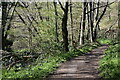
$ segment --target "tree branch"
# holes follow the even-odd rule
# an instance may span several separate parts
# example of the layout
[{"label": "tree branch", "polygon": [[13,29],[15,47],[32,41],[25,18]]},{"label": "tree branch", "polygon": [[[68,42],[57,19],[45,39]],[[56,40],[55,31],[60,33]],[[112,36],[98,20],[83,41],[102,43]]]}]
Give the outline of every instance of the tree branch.
[{"label": "tree branch", "polygon": [[118,19],[108,28],[107,32],[108,31],[111,30],[112,27],[117,23]]},{"label": "tree branch", "polygon": [[86,14],[90,13],[92,11],[96,10],[97,8],[101,8],[107,6],[108,6],[114,3],[115,2],[113,2],[109,3],[109,4],[98,7],[94,8],[94,9],[87,12]]},{"label": "tree branch", "polygon": [[59,3],[63,11],[65,11],[65,9],[60,1],[58,0]]},{"label": "tree branch", "polygon": [[97,22],[95,28],[97,26],[105,13],[108,6],[108,2],[103,11],[103,12]]}]

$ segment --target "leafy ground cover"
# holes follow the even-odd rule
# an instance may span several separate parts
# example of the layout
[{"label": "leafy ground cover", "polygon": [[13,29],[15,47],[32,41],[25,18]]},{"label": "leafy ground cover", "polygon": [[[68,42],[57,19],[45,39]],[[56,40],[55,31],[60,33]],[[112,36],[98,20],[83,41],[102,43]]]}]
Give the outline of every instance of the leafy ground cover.
[{"label": "leafy ground cover", "polygon": [[100,76],[101,76],[106,79],[113,80],[113,79],[118,80],[120,80],[120,75],[119,77],[120,72],[120,68],[119,70],[120,66],[119,62],[120,58],[119,56],[120,50],[119,51],[120,45],[117,41],[113,40],[107,40],[103,39],[105,40],[100,40],[99,39],[100,43],[109,44],[109,47],[105,50],[104,55],[100,61],[99,63],[100,65],[100,69],[99,67],[100,72]]},{"label": "leafy ground cover", "polygon": [[11,70],[7,72],[7,71],[3,69],[3,74],[2,76],[3,80],[5,79],[9,79],[10,78],[15,79],[20,78],[18,79],[28,78],[32,78],[30,79],[35,78],[35,79],[40,78],[46,78],[48,75],[49,74],[53,72],[59,65],[61,63],[65,61],[69,60],[74,57],[81,55],[84,53],[88,52],[94,48],[95,48],[100,45],[96,43],[94,44],[87,44],[83,46],[82,47],[82,48],[75,50],[69,51],[71,52],[63,53],[59,53],[55,55],[45,59],[41,62],[36,65],[32,66],[29,68],[18,71],[17,72],[13,69],[11,69]]}]

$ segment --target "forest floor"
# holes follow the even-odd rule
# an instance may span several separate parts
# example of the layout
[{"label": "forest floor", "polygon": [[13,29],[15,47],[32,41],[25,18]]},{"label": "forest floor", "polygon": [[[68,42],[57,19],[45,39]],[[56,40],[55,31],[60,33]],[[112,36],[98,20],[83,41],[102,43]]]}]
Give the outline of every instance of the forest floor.
[{"label": "forest floor", "polygon": [[60,65],[56,71],[54,71],[54,73],[49,75],[48,78],[49,80],[53,80],[53,78],[57,80],[62,80],[66,79],[68,80],[80,78],[78,79],[83,80],[88,80],[93,79],[97,80],[102,78],[98,76],[100,75],[98,75],[99,73],[98,69],[99,67],[98,63],[100,59],[103,55],[104,50],[108,47],[107,45],[103,45],[99,47],[95,49],[94,49],[90,52],[84,54],[80,56],[74,58],[70,60],[60,64]]}]

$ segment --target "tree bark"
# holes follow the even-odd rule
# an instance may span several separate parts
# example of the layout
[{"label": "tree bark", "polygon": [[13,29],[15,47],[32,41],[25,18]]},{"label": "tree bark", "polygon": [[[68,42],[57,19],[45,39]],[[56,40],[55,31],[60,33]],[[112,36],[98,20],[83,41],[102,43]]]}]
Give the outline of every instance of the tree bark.
[{"label": "tree bark", "polygon": [[[2,49],[5,50],[5,37],[4,36],[6,23],[7,21],[7,4],[8,6],[7,2],[2,2],[2,25],[1,23],[2,27]],[[3,17],[3,15],[4,15],[4,16]]]},{"label": "tree bark", "polygon": [[94,3],[94,1],[92,1],[91,4],[92,16],[92,20],[94,24],[94,19],[95,17],[94,16],[95,10],[93,10],[95,6]]},{"label": "tree bark", "polygon": [[59,42],[58,35],[58,17],[57,8],[57,4],[56,6],[57,2],[55,2],[55,0],[54,1],[54,3],[53,1],[55,12],[54,10],[55,14],[55,28],[56,38],[56,42]]},{"label": "tree bark", "polygon": [[100,16],[98,20],[97,21],[96,26],[95,24],[94,35],[94,41],[96,41],[97,35],[98,34],[97,27],[105,13],[108,6],[108,1],[107,4],[104,9],[102,14]]},{"label": "tree bark", "polygon": [[[47,5],[48,13],[49,13],[49,4],[48,0],[47,1]],[[49,14],[47,18],[46,20],[49,21]]]},{"label": "tree bark", "polygon": [[70,14],[71,26],[71,44],[73,47],[73,40],[74,36],[73,31],[73,21],[72,8],[72,0],[70,0]]},{"label": "tree bark", "polygon": [[[8,50],[6,49],[8,45],[11,46],[13,42],[11,41],[9,43],[7,43],[7,36],[8,36],[8,33],[7,32],[8,30],[10,30],[11,27],[11,21],[12,21],[14,15],[15,9],[17,5],[17,3],[15,2],[13,4],[10,4],[10,7],[8,7],[8,5],[9,3],[8,2],[1,2],[2,3],[2,23],[1,23],[1,26],[2,26],[2,50]],[[12,15],[10,16],[10,19],[7,19],[8,18],[8,14],[11,12]],[[12,11],[10,11],[12,9]],[[14,5],[13,4],[14,4]],[[12,8],[13,8],[13,9]]]},{"label": "tree bark", "polygon": [[62,29],[63,43],[63,48],[65,52],[68,52],[69,51],[68,44],[69,46],[68,41],[68,32],[67,27],[68,13],[68,2],[69,1],[65,2],[65,8],[63,7],[60,1],[59,2],[59,3],[63,11],[62,25]]},{"label": "tree bark", "polygon": [[[2,22],[1,24],[2,19],[2,15],[0,15],[0,50],[2,50]],[[2,6],[0,6],[0,12],[2,12]],[[1,57],[0,56],[0,58],[1,58]]]},{"label": "tree bark", "polygon": [[[87,36],[87,40],[89,40],[90,34],[89,35],[90,31],[90,13],[87,13],[87,19],[88,25]],[[89,8],[88,2],[87,4],[87,11],[90,11]]]},{"label": "tree bark", "polygon": [[83,2],[83,20],[81,28],[80,37],[80,45],[84,44],[84,37],[85,27],[86,15],[86,2]]},{"label": "tree bark", "polygon": [[36,2],[35,1],[35,5],[38,11],[39,17],[39,18],[43,23],[43,17],[42,19],[41,13]]},{"label": "tree bark", "polygon": [[90,25],[89,25],[90,37],[89,35],[90,42],[93,42],[93,30],[94,24],[93,26],[94,18],[93,20],[94,16],[94,12],[92,11],[93,7],[93,3],[91,2],[89,3],[90,7]]},{"label": "tree bark", "polygon": [[[118,34],[118,41],[120,44],[120,36],[119,38],[120,34],[120,0],[118,3],[118,29],[119,27]],[[119,51],[120,51],[120,50],[119,49]],[[119,57],[120,57],[120,56],[119,55]]]},{"label": "tree bark", "polygon": [[80,21],[79,30],[78,41],[79,43],[80,41],[80,36],[82,23],[82,14],[80,17]]},{"label": "tree bark", "polygon": [[[99,1],[97,1],[96,7],[97,7],[96,11],[96,15],[95,20],[97,21],[99,17]],[[96,28],[98,29],[96,30],[100,30],[100,28],[99,23]]]}]

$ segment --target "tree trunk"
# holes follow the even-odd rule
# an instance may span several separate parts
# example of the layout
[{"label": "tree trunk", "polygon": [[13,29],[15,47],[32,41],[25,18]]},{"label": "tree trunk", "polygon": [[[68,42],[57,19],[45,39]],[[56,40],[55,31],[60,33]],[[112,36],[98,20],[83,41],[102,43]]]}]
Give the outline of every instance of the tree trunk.
[{"label": "tree trunk", "polygon": [[109,15],[108,16],[109,20],[111,20],[111,11],[109,11]]},{"label": "tree trunk", "polygon": [[70,0],[70,13],[71,25],[71,44],[73,47],[73,37],[74,39],[73,35],[74,37],[73,32],[73,22],[72,9],[72,0]]},{"label": "tree trunk", "polygon": [[94,1],[92,1],[91,4],[92,16],[92,20],[94,24],[94,19],[95,17],[94,16],[95,10],[93,10],[95,6],[94,3]]},{"label": "tree trunk", "polygon": [[[18,4],[14,2],[13,4],[16,4],[13,6],[12,4],[11,7],[8,9],[14,8],[12,9],[14,10],[10,11],[6,8],[8,8],[8,2],[2,2],[2,24],[1,22],[2,28],[2,49],[4,50],[8,50],[6,49],[8,45],[11,46],[13,42],[12,41],[8,43],[7,41],[7,37],[8,35],[7,31],[10,30],[11,26],[11,22],[13,18],[15,9],[17,5]],[[12,16],[11,14],[10,19],[8,19],[10,21],[7,21],[7,19],[8,15],[11,11]]]},{"label": "tree trunk", "polygon": [[86,15],[86,2],[83,2],[83,22],[81,23],[83,23],[81,27],[80,38],[80,45],[84,44],[84,35],[85,27]]},{"label": "tree trunk", "polygon": [[65,9],[62,20],[62,31],[64,46],[63,44],[64,50],[64,51],[68,52],[69,51],[68,46],[68,35],[67,26],[68,14],[68,2],[66,2]]},{"label": "tree trunk", "polygon": [[[0,15],[0,50],[2,50],[2,24],[1,26],[2,22],[1,24],[2,19],[2,15]],[[0,12],[2,12],[2,6],[0,6]],[[0,56],[0,58],[1,58],[1,57]]]},{"label": "tree trunk", "polygon": [[[120,44],[120,36],[119,38],[120,34],[120,2],[119,0],[118,7],[118,29],[119,27],[118,34],[118,40]],[[120,51],[120,50],[119,49],[119,51]],[[120,57],[120,56],[119,55],[119,57]]]},{"label": "tree trunk", "polygon": [[79,30],[78,41],[79,43],[80,41],[80,36],[82,23],[82,14],[80,17],[80,21]]},{"label": "tree trunk", "polygon": [[101,20],[105,13],[108,6],[108,1],[107,4],[104,9],[102,14],[100,16],[98,20],[97,21],[96,26],[95,24],[94,35],[94,41],[96,41],[97,35],[98,34],[97,27],[99,24]]},{"label": "tree trunk", "polygon": [[[48,0],[47,1],[47,8],[49,14],[49,4]],[[49,21],[49,15],[46,20]]]},{"label": "tree trunk", "polygon": [[61,8],[63,11],[62,25],[62,29],[63,43],[63,48],[65,52],[68,52],[69,51],[68,44],[69,46],[68,41],[68,32],[67,27],[68,13],[68,2],[69,1],[65,2],[65,8],[63,7],[60,1],[59,0],[59,5],[60,3]]},{"label": "tree trunk", "polygon": [[53,4],[54,4],[55,14],[55,28],[56,38],[56,42],[59,42],[58,35],[58,17],[57,8],[57,4],[56,6],[57,2],[54,1]]},{"label": "tree trunk", "polygon": [[[1,23],[2,27],[2,49],[5,50],[5,40],[6,40],[4,36],[5,34],[4,35],[5,31],[5,27],[7,22],[7,4],[8,6],[7,2],[2,2],[2,25]],[[4,15],[4,16],[3,17],[3,15]]]},{"label": "tree trunk", "polygon": [[[99,1],[97,1],[96,7],[97,7],[96,11],[96,15],[95,19],[97,22],[99,15]],[[100,30],[100,28],[99,23],[96,28],[98,29],[96,30]]]},{"label": "tree trunk", "polygon": [[[87,19],[88,21],[87,20],[88,24],[87,36],[87,40],[89,40],[90,34],[89,35],[90,31],[90,16],[89,18],[90,14],[88,12],[87,14]],[[87,13],[89,10],[89,5],[87,5]],[[87,2],[87,4],[88,4],[88,3]]]},{"label": "tree trunk", "polygon": [[94,26],[93,24],[94,20],[93,22],[94,18],[93,20],[94,16],[94,12],[92,11],[93,7],[93,3],[91,2],[89,3],[90,7],[90,25],[89,25],[90,37],[89,35],[90,42],[93,42],[93,28]]},{"label": "tree trunk", "polygon": [[28,27],[29,35],[29,46],[30,54],[34,53],[33,52],[32,47],[32,31],[30,27]]},{"label": "tree trunk", "polygon": [[35,5],[38,11],[39,17],[39,18],[43,23],[43,17],[42,19],[41,13],[38,6],[36,2],[35,1]]}]

